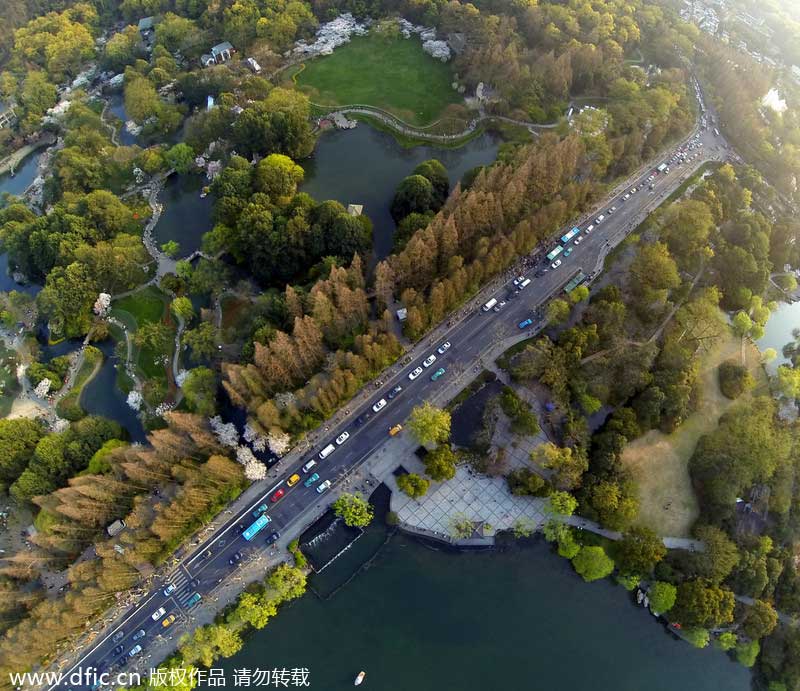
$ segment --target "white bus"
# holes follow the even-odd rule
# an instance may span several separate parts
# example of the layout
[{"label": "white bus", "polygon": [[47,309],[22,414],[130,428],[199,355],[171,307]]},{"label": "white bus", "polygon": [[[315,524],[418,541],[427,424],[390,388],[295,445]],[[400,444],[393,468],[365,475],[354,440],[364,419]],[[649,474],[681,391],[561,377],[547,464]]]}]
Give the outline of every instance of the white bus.
[{"label": "white bus", "polygon": [[328,456],[335,451],[335,446],[332,444],[328,444],[319,454],[320,459],[324,459]]},{"label": "white bus", "polygon": [[497,303],[497,299],[496,298],[492,298],[486,303],[485,304],[482,309],[486,312],[490,311]]},{"label": "white bus", "polygon": [[551,252],[546,255],[548,261],[552,261],[563,251],[563,247],[561,246],[556,246]]}]

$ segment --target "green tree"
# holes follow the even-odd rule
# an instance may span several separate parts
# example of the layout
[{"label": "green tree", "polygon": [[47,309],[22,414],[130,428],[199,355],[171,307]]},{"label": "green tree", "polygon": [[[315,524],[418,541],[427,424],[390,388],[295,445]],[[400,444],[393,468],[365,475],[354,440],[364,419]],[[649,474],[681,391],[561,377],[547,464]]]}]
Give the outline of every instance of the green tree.
[{"label": "green tree", "polygon": [[347,494],[343,494],[333,503],[332,507],[336,515],[342,517],[346,525],[352,527],[364,527],[370,523],[374,514],[372,506],[364,499],[359,495]]},{"label": "green tree", "polygon": [[732,649],[736,646],[737,640],[737,635],[731,632],[724,632],[719,635],[716,642],[716,646],[721,650],[726,652]]},{"label": "green tree", "polygon": [[38,421],[22,418],[0,420],[0,485],[4,490],[20,476],[27,466],[33,455],[35,448],[44,434],[44,430]]},{"label": "green tree", "polygon": [[183,142],[181,142],[168,149],[164,154],[164,158],[168,167],[173,169],[182,176],[194,168],[195,154],[191,146]]},{"label": "green tree", "polygon": [[220,657],[227,658],[237,653],[241,648],[243,643],[239,634],[227,626],[220,624],[211,624],[197,628],[191,636],[185,636],[179,650],[184,662],[191,664],[198,662],[204,667],[210,667]]},{"label": "green tree", "polygon": [[758,657],[760,650],[760,645],[758,640],[754,640],[747,642],[741,642],[737,644],[735,649],[737,661],[744,666],[749,668],[753,667]]},{"label": "green tree", "polygon": [[418,165],[413,171],[413,175],[420,175],[426,178],[432,184],[434,195],[434,210],[438,210],[443,205],[449,194],[449,179],[446,168],[441,162],[436,159],[430,159]]},{"label": "green tree", "polygon": [[677,588],[673,584],[661,581],[656,581],[650,588],[648,593],[650,601],[650,607],[652,611],[659,614],[663,614],[671,610],[675,603],[677,595]]},{"label": "green tree", "polygon": [[249,592],[245,591],[239,598],[236,606],[235,613],[236,618],[256,629],[261,629],[268,623],[269,619],[276,615],[278,610],[278,604],[277,600],[268,599],[263,592]]},{"label": "green tree", "polygon": [[552,481],[557,487],[568,490],[577,487],[583,474],[588,469],[588,461],[583,450],[567,447],[558,447],[550,441],[536,446],[530,454],[531,461],[538,466],[553,471]]},{"label": "green tree", "polygon": [[399,489],[412,498],[420,498],[426,494],[430,485],[430,480],[413,473],[408,473],[397,478],[397,484]]},{"label": "green tree", "polygon": [[431,181],[421,175],[412,175],[403,179],[398,187],[391,205],[391,213],[396,223],[412,213],[424,213],[433,209],[436,203],[436,193]]},{"label": "green tree", "polygon": [[548,323],[552,325],[557,325],[565,323],[569,317],[571,310],[569,302],[560,298],[556,298],[549,303],[546,310],[546,318]]},{"label": "green tree", "polygon": [[204,322],[199,323],[195,328],[184,331],[181,342],[191,348],[193,358],[210,360],[218,353],[218,331],[211,322]]},{"label": "green tree", "polygon": [[695,628],[684,629],[682,632],[682,636],[693,646],[700,649],[705,648],[708,644],[710,639],[710,635],[708,630],[704,628],[694,627]]},{"label": "green tree", "polygon": [[578,574],[581,575],[586,582],[602,579],[610,575],[614,569],[614,562],[606,553],[601,546],[583,546],[572,560],[573,566]]},{"label": "green tree", "polygon": [[[293,567],[286,563],[282,563],[271,573],[267,580],[267,587],[272,590],[281,601],[285,601],[297,598],[303,595],[306,591],[307,581],[304,571],[296,567]],[[364,513],[364,509],[359,509],[360,513]]]},{"label": "green tree", "polygon": [[171,306],[172,312],[177,316],[188,322],[194,317],[194,308],[190,299],[184,296],[180,296],[173,299]]},{"label": "green tree", "polygon": [[254,177],[254,186],[257,191],[265,193],[276,203],[286,203],[296,192],[298,185],[302,183],[304,176],[304,170],[289,157],[281,154],[271,154],[260,161],[256,167]]},{"label": "green tree", "polygon": [[691,627],[714,628],[730,623],[733,619],[734,609],[734,597],[732,592],[717,585],[705,579],[697,579],[683,582],[678,587],[676,603],[673,608],[671,617],[685,626]]},{"label": "green tree", "polygon": [[549,509],[555,514],[563,516],[571,516],[576,510],[578,503],[576,499],[568,492],[556,490],[550,493],[549,497]]},{"label": "green tree", "polygon": [[213,416],[216,409],[216,392],[217,388],[216,377],[213,371],[205,367],[198,367],[189,371],[181,387],[186,398],[187,403],[191,409],[198,414],[207,417]]},{"label": "green tree", "polygon": [[755,382],[747,367],[739,364],[732,360],[727,360],[719,365],[718,372],[718,377],[720,389],[725,396],[730,399],[735,399],[753,387]]},{"label": "green tree", "polygon": [[780,365],[777,370],[777,375],[775,381],[777,389],[780,394],[788,399],[793,400],[800,398],[800,370],[788,365]]},{"label": "green tree", "polygon": [[162,322],[145,322],[138,327],[133,337],[134,343],[141,348],[148,348],[156,352],[162,352],[166,351],[170,344],[172,337],[172,331],[168,325]]},{"label": "green tree", "polygon": [[170,257],[174,258],[180,250],[180,244],[174,240],[170,240],[167,242],[162,244],[160,248],[163,253]]},{"label": "green tree", "polygon": [[764,638],[772,633],[778,624],[778,615],[775,609],[770,603],[756,599],[747,609],[742,626],[744,633],[751,639],[755,640]]},{"label": "green tree", "polygon": [[748,334],[753,327],[753,323],[749,315],[743,311],[738,311],[732,320],[732,327],[736,335],[742,337]]},{"label": "green tree", "polygon": [[660,537],[652,530],[643,526],[635,526],[628,529],[624,534],[622,540],[618,543],[616,552],[617,564],[621,571],[625,573],[648,574],[652,573],[655,565],[663,559],[667,551]]},{"label": "green tree", "polygon": [[456,459],[454,453],[448,445],[442,445],[432,451],[428,452],[424,459],[426,472],[432,480],[439,482],[451,479],[455,476],[456,468]]},{"label": "green tree", "polygon": [[438,408],[426,401],[420,406],[414,407],[408,421],[408,427],[413,435],[420,444],[430,444],[446,442],[450,438],[451,416],[448,411]]}]

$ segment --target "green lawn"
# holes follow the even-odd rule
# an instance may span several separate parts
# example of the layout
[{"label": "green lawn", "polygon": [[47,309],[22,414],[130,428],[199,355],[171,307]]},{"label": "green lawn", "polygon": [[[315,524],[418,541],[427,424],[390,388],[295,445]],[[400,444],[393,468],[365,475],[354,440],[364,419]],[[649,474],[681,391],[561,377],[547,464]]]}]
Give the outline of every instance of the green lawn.
[{"label": "green lawn", "polygon": [[7,348],[0,342],[0,417],[5,417],[10,413],[14,401],[19,391],[19,384],[16,376],[17,358],[15,351]]},{"label": "green lawn", "polygon": [[134,294],[116,301],[114,304],[114,310],[121,310],[128,313],[133,316],[137,323],[152,322],[160,320],[164,314],[168,298],[163,293],[153,286],[148,287]]},{"label": "green lawn", "polygon": [[327,105],[365,104],[385,109],[412,124],[422,125],[429,124],[440,118],[448,105],[462,102],[464,98],[451,88],[453,76],[449,65],[433,58],[424,52],[418,39],[388,38],[372,34],[364,37],[356,37],[349,43],[336,49],[332,55],[311,60],[296,74],[295,83],[316,103]]}]

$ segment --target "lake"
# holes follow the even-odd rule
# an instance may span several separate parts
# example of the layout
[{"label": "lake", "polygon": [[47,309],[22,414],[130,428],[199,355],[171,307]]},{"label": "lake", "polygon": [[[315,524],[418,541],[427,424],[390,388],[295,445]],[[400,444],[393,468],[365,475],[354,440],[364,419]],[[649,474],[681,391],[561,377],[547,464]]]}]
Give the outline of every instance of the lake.
[{"label": "lake", "polygon": [[782,350],[785,345],[793,341],[792,331],[800,327],[800,302],[790,303],[782,302],[776,311],[772,313],[765,327],[764,336],[756,343],[762,352],[767,348],[774,348],[778,354],[774,360],[766,365],[768,369],[773,375],[780,364],[788,364],[789,360],[783,356]]},{"label": "lake", "polygon": [[396,534],[368,568],[326,602],[311,593],[285,607],[262,631],[252,633],[239,655],[216,663],[231,681],[234,669],[309,667],[311,688],[329,691],[352,688],[355,675],[362,669],[367,672],[364,689],[431,691],[646,691],[719,691],[750,691],[750,672],[715,649],[697,650],[671,636],[648,612],[632,603],[628,593],[608,580],[587,585],[574,573],[568,561],[555,556],[543,541],[501,552],[461,553],[437,551]]},{"label": "lake", "polygon": [[6,192],[10,194],[20,196],[31,184],[36,176],[40,155],[44,151],[40,150],[27,156],[22,162],[16,170],[14,176],[6,175],[0,177],[0,194]]},{"label": "lake", "polygon": [[410,148],[403,148],[392,135],[375,129],[364,123],[359,123],[354,130],[335,130],[322,134],[311,158],[300,162],[306,173],[305,180],[300,189],[319,201],[333,199],[346,206],[351,203],[364,205],[363,211],[374,223],[374,258],[379,260],[389,255],[392,249],[395,225],[390,213],[390,205],[398,185],[419,163],[432,158],[440,160],[447,169],[452,187],[469,170],[480,165],[488,165],[495,160],[501,141],[499,137],[488,133],[474,139],[457,149],[444,149],[426,145]]},{"label": "lake", "polygon": [[162,214],[153,231],[153,236],[159,246],[171,239],[177,241],[180,246],[179,256],[187,256],[201,248],[202,236],[212,228],[213,198],[211,194],[201,199],[200,194],[203,186],[208,184],[205,176],[196,174],[170,176],[159,196],[159,200],[164,206]]}]

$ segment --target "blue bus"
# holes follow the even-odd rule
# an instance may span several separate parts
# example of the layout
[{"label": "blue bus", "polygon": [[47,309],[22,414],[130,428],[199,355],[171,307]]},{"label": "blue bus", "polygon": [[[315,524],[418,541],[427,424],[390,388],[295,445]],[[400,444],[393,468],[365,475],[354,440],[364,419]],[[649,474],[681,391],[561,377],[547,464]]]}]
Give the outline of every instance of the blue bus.
[{"label": "blue bus", "polygon": [[548,261],[552,261],[563,251],[563,247],[559,246],[558,246],[546,255]]},{"label": "blue bus", "polygon": [[574,227],[560,238],[562,244],[566,245],[568,243],[581,232],[580,228]]},{"label": "blue bus", "polygon": [[268,525],[270,518],[266,514],[262,514],[255,522],[242,533],[244,539],[249,541],[252,540],[255,535]]}]

